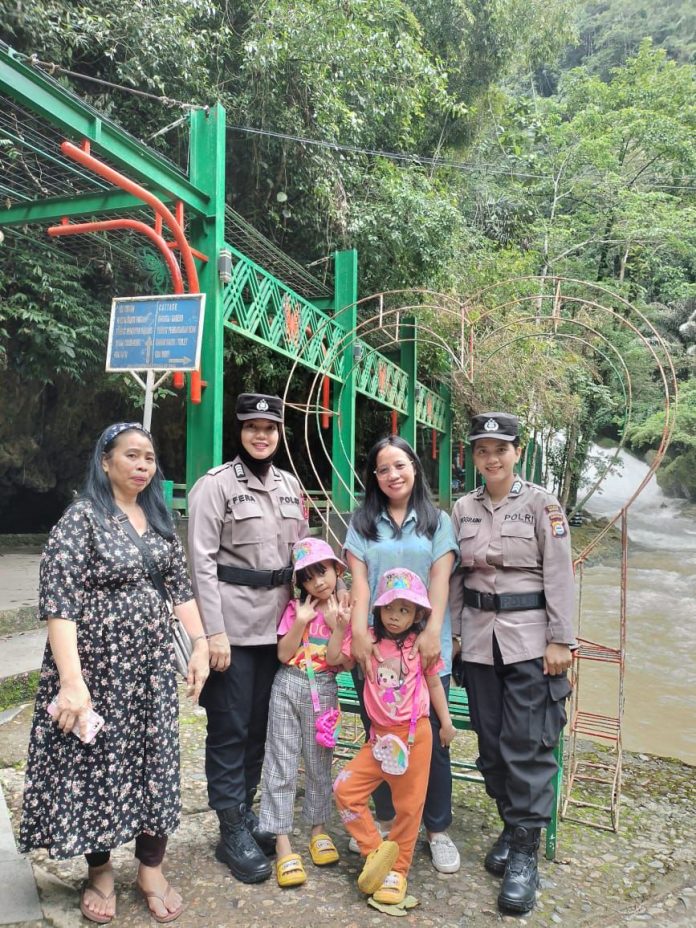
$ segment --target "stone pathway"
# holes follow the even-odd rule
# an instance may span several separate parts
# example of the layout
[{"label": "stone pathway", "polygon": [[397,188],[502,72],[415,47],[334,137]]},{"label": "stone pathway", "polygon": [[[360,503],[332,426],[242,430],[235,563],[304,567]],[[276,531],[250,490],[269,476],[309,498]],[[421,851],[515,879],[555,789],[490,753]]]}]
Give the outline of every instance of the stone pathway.
[{"label": "stone pathway", "polygon": [[[526,918],[502,917],[495,907],[498,882],[483,870],[481,860],[498,827],[492,806],[480,787],[462,782],[455,785],[455,821],[451,833],[461,851],[462,867],[458,875],[439,875],[432,869],[426,844],[419,844],[409,881],[409,891],[422,903],[402,924],[425,928],[488,928],[501,921],[537,928],[594,928],[600,924],[603,928],[692,928],[696,921],[696,796],[693,769],[684,764],[638,755],[626,755],[622,831],[619,835],[561,822],[557,860],[541,862],[542,885],[536,911]],[[301,789],[298,798],[296,849],[304,856],[309,882],[296,890],[279,890],[274,879],[253,887],[239,883],[213,857],[218,822],[207,806],[203,768],[204,714],[182,698],[181,736],[183,821],[180,830],[171,838],[166,865],[171,882],[182,890],[188,907],[176,924],[182,928],[303,928],[331,925],[341,928],[368,928],[394,925],[392,919],[369,908],[355,886],[360,860],[347,850],[347,838],[336,821],[330,827],[343,858],[336,867],[321,870],[312,866],[307,851],[307,831],[299,816]],[[77,906],[77,892],[84,874],[83,860],[55,862],[39,851],[31,856],[46,925],[73,928],[83,924]],[[16,829],[20,807],[24,760],[32,709],[27,707],[0,728],[0,778]],[[133,886],[135,871],[131,845],[114,853],[118,887],[118,925],[124,928],[145,928],[152,924]],[[469,733],[462,733],[455,749],[469,755],[474,748]],[[0,899],[8,886],[4,872],[0,878]]]},{"label": "stone pathway", "polygon": [[4,552],[0,549],[0,612],[8,610],[32,606],[36,604],[39,578],[39,572],[40,550],[31,549],[25,552]]}]

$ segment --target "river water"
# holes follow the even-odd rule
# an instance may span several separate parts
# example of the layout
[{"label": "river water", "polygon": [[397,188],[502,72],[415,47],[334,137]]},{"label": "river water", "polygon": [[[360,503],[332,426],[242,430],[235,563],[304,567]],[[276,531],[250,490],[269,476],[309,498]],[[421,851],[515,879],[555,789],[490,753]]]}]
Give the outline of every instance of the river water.
[{"label": "river water", "polygon": [[[685,501],[666,499],[653,477],[628,511],[629,552],[625,694],[623,742],[626,749],[672,756],[696,765],[696,584],[696,509]],[[619,645],[619,614],[620,566],[618,561],[585,566],[582,592],[581,636],[606,645]],[[602,484],[602,494],[595,493],[583,509],[598,516],[614,515],[639,485],[649,468],[641,461],[622,451],[620,455],[620,472],[607,474]],[[616,716],[618,694],[616,668],[583,660],[580,673],[581,709]],[[594,448],[591,453],[606,458],[614,451]]]}]

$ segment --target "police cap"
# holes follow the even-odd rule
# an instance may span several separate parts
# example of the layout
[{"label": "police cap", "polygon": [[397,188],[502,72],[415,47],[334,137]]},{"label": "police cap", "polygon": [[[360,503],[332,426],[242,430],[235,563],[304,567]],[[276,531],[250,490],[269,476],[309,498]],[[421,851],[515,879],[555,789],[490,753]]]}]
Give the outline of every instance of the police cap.
[{"label": "police cap", "polygon": [[512,441],[519,437],[519,421],[517,417],[511,414],[500,412],[488,412],[475,415],[471,418],[471,427],[468,439],[469,443],[482,438],[493,438],[505,441]]},{"label": "police cap", "polygon": [[279,423],[283,423],[283,402],[280,397],[260,394],[243,393],[238,396],[236,404],[236,416],[239,421],[243,421],[255,419],[265,419]]}]

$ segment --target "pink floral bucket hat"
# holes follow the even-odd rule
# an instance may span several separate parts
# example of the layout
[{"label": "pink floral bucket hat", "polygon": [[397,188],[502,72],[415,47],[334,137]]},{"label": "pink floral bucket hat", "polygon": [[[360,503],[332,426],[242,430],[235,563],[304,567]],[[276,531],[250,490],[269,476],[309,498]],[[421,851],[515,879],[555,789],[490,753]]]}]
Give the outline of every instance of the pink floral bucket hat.
[{"label": "pink floral bucket hat", "polygon": [[345,569],[346,565],[340,558],[336,556],[330,545],[326,542],[317,538],[307,538],[295,543],[292,550],[292,562],[295,573],[299,570],[304,569],[314,564],[328,560],[332,560]]},{"label": "pink floral bucket hat", "polygon": [[377,607],[386,605],[397,599],[404,599],[430,611],[432,609],[426,587],[418,575],[406,568],[394,568],[385,572],[380,579],[377,592],[377,597],[373,605]]}]

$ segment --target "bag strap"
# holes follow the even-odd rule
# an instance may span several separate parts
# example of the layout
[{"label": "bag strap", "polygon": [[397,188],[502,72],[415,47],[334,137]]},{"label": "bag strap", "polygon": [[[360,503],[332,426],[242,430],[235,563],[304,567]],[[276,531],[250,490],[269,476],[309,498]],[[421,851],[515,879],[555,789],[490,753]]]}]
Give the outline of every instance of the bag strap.
[{"label": "bag strap", "polygon": [[162,575],[158,568],[151,551],[147,544],[137,532],[125,513],[119,510],[115,518],[120,527],[128,536],[141,553],[145,567],[155,588],[164,601],[169,605],[171,603],[171,599],[166,588]]},{"label": "bag strap", "polygon": [[312,663],[309,645],[309,629],[306,625],[303,635],[304,656],[305,662],[305,668],[308,678],[314,711],[317,715],[321,710],[318,690],[315,673]]},{"label": "bag strap", "polygon": [[418,667],[416,672],[417,676],[413,700],[409,731],[407,742],[410,749],[415,740],[415,735],[418,719],[419,700],[422,681],[422,669],[419,655]]}]

